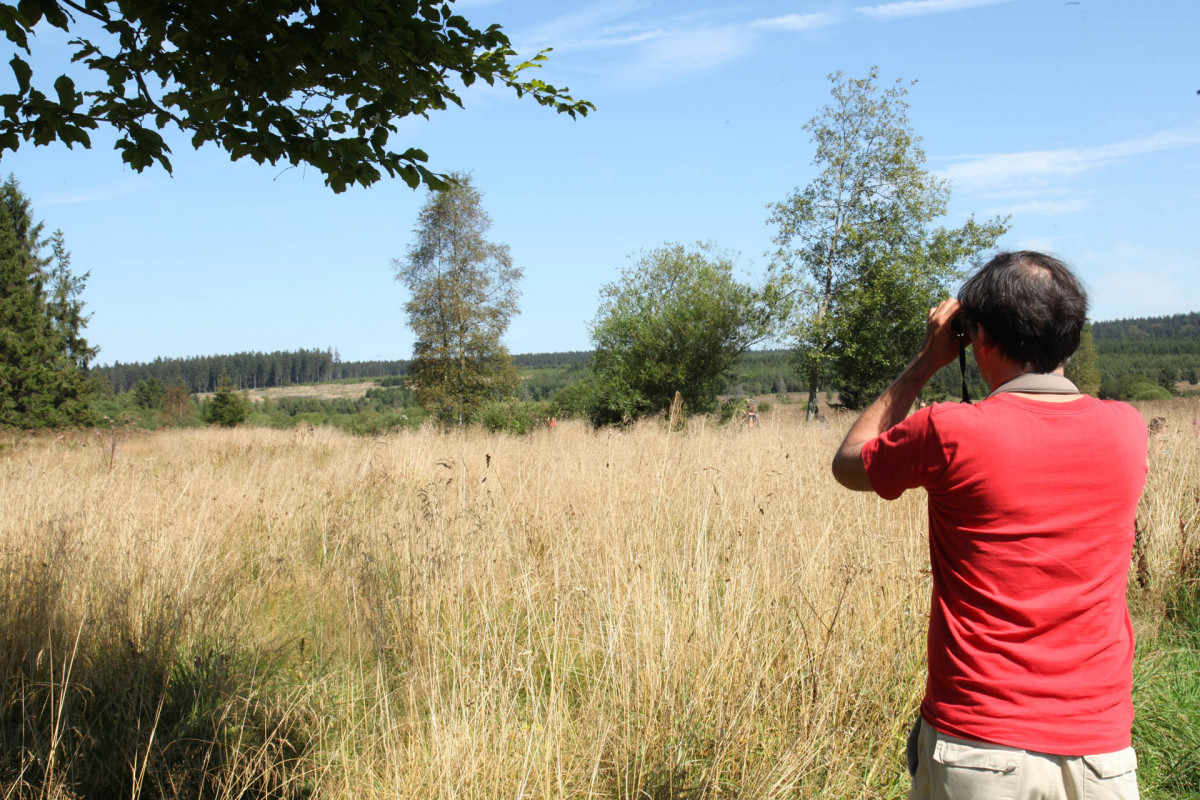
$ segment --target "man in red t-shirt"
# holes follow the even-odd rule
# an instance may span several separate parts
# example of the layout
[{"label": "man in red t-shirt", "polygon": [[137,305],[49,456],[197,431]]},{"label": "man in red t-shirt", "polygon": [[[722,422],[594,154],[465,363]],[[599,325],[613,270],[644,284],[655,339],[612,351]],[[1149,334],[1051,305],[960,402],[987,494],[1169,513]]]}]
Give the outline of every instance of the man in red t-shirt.
[{"label": "man in red t-shirt", "polygon": [[[1133,637],[1125,596],[1136,509],[1146,478],[1146,425],[1135,408],[1082,395],[1063,375],[1063,367],[1078,346],[1088,300],[1074,274],[1055,258],[1028,251],[1000,254],[967,281],[958,294],[930,311],[925,342],[915,359],[853,425],[834,458],[833,473],[842,485],[893,499],[908,489],[925,488],[928,497],[932,595],[928,641],[928,680],[921,713],[909,740],[910,798],[1137,798],[1136,758],[1130,746]],[[937,404],[907,416],[923,385],[969,343],[992,394],[977,404]]]}]

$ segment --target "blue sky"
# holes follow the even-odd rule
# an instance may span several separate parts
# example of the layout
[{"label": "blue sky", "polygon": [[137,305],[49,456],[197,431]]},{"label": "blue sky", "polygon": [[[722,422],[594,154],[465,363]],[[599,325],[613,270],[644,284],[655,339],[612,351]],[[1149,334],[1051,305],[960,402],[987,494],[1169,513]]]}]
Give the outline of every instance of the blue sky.
[{"label": "blue sky", "polygon": [[[746,275],[761,276],[772,245],[767,206],[813,178],[812,146],[801,126],[826,104],[833,70],[859,77],[878,64],[881,82],[918,80],[909,92],[910,118],[927,154],[926,167],[954,182],[948,225],[969,216],[1012,215],[1002,247],[1046,249],[1074,264],[1091,290],[1093,320],[1200,311],[1200,48],[1200,3],[1195,0],[940,0],[791,2],[462,0],[454,6],[477,26],[500,22],[522,54],[555,47],[541,77],[597,104],[594,114],[573,122],[499,88],[473,87],[463,95],[468,108],[403,122],[393,145],[423,147],[437,171],[470,171],[493,221],[492,240],[507,244],[525,273],[521,309],[506,338],[514,353],[586,349],[600,291],[637,252],[665,242],[711,241],[735,253]],[[404,256],[423,196],[396,179],[335,196],[315,170],[233,162],[218,148],[191,149],[184,137],[172,136],[174,173],[125,169],[105,135],[94,135],[92,150],[26,146],[0,159],[0,172],[15,174],[48,230],[63,229],[76,272],[92,272],[85,297],[100,363],[256,350],[336,347],[344,359],[408,358],[413,344],[390,260]],[[49,33],[34,41],[35,82],[48,91],[65,44]]]}]

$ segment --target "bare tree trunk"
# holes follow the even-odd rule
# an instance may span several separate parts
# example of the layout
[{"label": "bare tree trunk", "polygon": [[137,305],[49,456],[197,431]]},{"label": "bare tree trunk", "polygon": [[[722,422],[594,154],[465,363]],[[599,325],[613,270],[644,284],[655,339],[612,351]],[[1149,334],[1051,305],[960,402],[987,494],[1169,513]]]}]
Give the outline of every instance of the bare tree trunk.
[{"label": "bare tree trunk", "polygon": [[813,422],[819,413],[818,404],[818,369],[814,366],[810,368],[807,382],[809,395],[806,416],[806,422]]},{"label": "bare tree trunk", "polygon": [[827,345],[823,325],[827,313],[831,303],[832,295],[832,273],[828,271],[825,281],[825,293],[817,310],[815,318],[815,326],[821,348],[818,355],[809,364],[807,379],[809,395],[806,417],[806,422],[813,422],[818,415],[818,382],[820,371],[820,358],[824,356]]}]

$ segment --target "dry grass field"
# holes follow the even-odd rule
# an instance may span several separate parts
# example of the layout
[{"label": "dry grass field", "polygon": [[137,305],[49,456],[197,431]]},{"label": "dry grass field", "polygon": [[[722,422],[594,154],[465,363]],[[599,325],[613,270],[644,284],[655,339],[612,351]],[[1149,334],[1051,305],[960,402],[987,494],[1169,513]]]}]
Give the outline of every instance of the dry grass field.
[{"label": "dry grass field", "polygon": [[[423,430],[376,439],[259,429],[166,431],[114,440],[84,434],[7,439],[0,456],[0,798],[698,798],[901,797],[907,788],[901,741],[923,690],[924,619],[929,591],[923,498],[916,494],[891,503],[838,489],[826,467],[848,419],[807,427],[767,413],[756,431],[695,419],[680,433],[649,423],[624,432],[568,423],[524,438]],[[1195,405],[1165,404],[1143,410],[1168,422],[1151,441],[1151,478],[1140,517],[1141,542],[1131,595],[1143,640],[1152,641],[1200,548],[1200,454]]]},{"label": "dry grass field", "polygon": [[[366,381],[339,383],[328,382],[315,384],[294,384],[271,388],[246,390],[245,394],[253,402],[260,402],[267,399],[275,400],[284,398],[355,399],[362,397],[368,390],[380,386],[377,380],[364,380]],[[214,393],[206,392],[193,395],[197,400],[210,399]]]}]

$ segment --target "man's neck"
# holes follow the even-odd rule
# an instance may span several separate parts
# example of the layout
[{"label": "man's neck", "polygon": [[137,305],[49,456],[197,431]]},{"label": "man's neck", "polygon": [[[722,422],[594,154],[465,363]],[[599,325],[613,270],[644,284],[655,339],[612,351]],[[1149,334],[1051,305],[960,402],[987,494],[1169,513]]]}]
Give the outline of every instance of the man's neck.
[{"label": "man's neck", "polygon": [[[982,326],[977,326],[972,337],[972,344],[976,363],[985,381],[989,387],[989,392],[993,392],[1002,385],[1022,375],[1037,372],[1030,365],[1011,360],[993,343]],[[1043,402],[1070,402],[1082,397],[1079,393],[1058,394],[1050,393],[1032,393],[1015,391],[1011,393],[1020,397]],[[1065,364],[1060,364],[1051,374],[1064,376]]]},{"label": "man's neck", "polygon": [[[1022,375],[1034,373],[1037,371],[1006,360],[1000,364],[996,364],[987,377],[990,391],[994,391],[1002,385]],[[1077,392],[1060,394],[1056,393],[1031,393],[1015,391],[1010,393],[1018,397],[1041,402],[1056,403],[1071,402],[1078,399],[1084,395]],[[1050,374],[1064,376],[1064,367],[1061,365]]]}]

